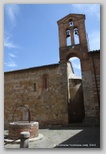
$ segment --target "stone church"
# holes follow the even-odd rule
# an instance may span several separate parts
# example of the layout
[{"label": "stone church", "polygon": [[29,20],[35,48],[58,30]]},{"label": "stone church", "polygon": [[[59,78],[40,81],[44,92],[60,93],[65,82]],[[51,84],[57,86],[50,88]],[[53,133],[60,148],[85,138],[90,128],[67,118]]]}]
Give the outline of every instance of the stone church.
[{"label": "stone church", "polygon": [[[59,38],[59,55],[60,59],[59,63],[29,68],[7,72],[4,73],[4,127],[8,129],[8,125],[13,119],[13,113],[17,106],[22,105],[26,106],[30,110],[31,116],[31,121],[35,121],[39,122],[40,127],[57,125],[61,125],[66,126],[72,123],[76,123],[95,124],[99,121],[100,117],[100,50],[89,51],[88,42],[85,24],[85,15],[81,14],[70,14],[57,21]],[[81,64],[82,78],[75,75],[73,69],[71,62],[68,60],[73,57],[79,57]],[[16,112],[14,116],[14,121],[28,120],[28,115],[26,111],[19,108]],[[67,43],[67,39],[70,39],[70,44]],[[78,41],[76,43],[76,36]]]}]

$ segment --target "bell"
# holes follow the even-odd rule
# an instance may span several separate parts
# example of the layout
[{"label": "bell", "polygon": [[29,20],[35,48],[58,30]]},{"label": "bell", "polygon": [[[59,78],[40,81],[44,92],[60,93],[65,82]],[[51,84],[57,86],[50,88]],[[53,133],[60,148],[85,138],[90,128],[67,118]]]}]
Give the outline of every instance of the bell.
[{"label": "bell", "polygon": [[66,33],[66,37],[70,37],[70,32],[68,30]]},{"label": "bell", "polygon": [[78,31],[79,30],[75,29],[75,34],[78,35]]}]

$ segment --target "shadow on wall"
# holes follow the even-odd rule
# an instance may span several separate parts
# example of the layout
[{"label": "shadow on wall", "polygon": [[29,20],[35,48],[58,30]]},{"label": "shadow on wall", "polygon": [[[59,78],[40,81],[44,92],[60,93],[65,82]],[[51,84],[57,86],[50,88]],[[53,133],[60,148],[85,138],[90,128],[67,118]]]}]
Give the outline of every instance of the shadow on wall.
[{"label": "shadow on wall", "polygon": [[71,79],[69,80],[70,86],[69,84],[70,88],[70,103],[68,103],[69,117],[69,123],[76,122],[82,122],[84,118],[85,115],[84,108],[83,92],[82,87],[82,80],[80,79]]}]

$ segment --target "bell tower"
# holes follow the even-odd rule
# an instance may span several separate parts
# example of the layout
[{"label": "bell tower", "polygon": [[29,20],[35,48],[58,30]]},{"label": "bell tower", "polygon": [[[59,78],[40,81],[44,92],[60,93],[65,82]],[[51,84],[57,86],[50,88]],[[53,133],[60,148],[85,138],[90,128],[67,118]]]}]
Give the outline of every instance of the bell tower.
[{"label": "bell tower", "polygon": [[85,15],[81,14],[70,14],[65,17],[61,19],[56,23],[58,23],[59,35],[59,40],[60,56],[60,63],[63,62],[67,61],[71,54],[72,56],[73,54],[80,58],[83,56],[85,56],[86,52],[88,52],[88,48],[85,25]]},{"label": "bell tower", "polygon": [[[64,102],[68,103],[68,87],[67,68],[67,62],[70,58],[74,57],[78,57],[79,58],[81,63],[82,81],[83,92],[84,102],[85,119],[96,119],[97,117],[95,100],[93,90],[93,74],[91,57],[89,56],[89,52],[87,36],[85,25],[85,15],[81,14],[70,14],[66,16],[58,21],[57,22],[58,26],[59,42],[59,51],[60,61],[61,79],[61,84],[63,93],[66,97],[64,100]],[[88,120],[83,120],[86,121],[90,121]]]},{"label": "bell tower", "polygon": [[67,45],[66,42],[67,37],[70,37],[71,39],[71,45],[75,45],[75,40],[74,35],[78,35],[79,39],[79,44],[86,43],[88,42],[86,42],[86,38],[85,23],[85,15],[73,14],[71,14],[62,19],[58,21],[59,29],[59,39],[60,47],[66,46]]}]

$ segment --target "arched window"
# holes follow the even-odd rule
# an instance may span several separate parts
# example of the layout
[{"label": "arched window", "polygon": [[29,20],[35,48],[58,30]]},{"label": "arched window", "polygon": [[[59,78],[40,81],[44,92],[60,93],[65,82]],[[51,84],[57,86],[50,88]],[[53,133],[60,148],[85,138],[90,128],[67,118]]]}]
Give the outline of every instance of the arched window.
[{"label": "arched window", "polygon": [[71,37],[70,30],[68,28],[66,31],[66,36],[67,46],[70,46],[71,44]]},{"label": "arched window", "polygon": [[76,57],[73,57],[68,60],[71,62],[74,74],[78,77],[79,77],[83,78],[82,77],[81,64],[80,59]]},{"label": "arched window", "polygon": [[34,91],[35,93],[37,89],[36,88],[36,83],[34,83]]},{"label": "arched window", "polygon": [[44,85],[44,89],[48,88],[47,87],[47,77],[44,77],[44,81],[43,79]]},{"label": "arched window", "polygon": [[43,89],[47,89],[48,87],[48,76],[49,75],[45,74],[43,76]]},{"label": "arched window", "polygon": [[75,44],[79,44],[79,34],[77,26],[76,28],[75,26],[73,32],[74,30],[74,38]]},{"label": "arched window", "polygon": [[69,21],[69,26],[73,26],[73,20],[71,18]]}]

